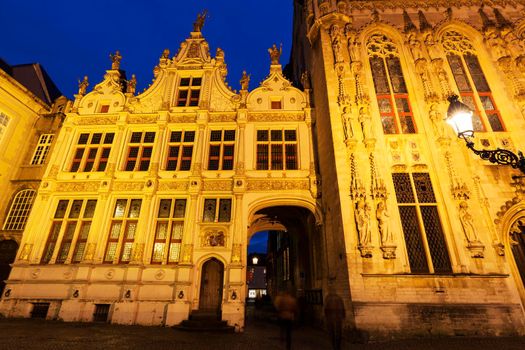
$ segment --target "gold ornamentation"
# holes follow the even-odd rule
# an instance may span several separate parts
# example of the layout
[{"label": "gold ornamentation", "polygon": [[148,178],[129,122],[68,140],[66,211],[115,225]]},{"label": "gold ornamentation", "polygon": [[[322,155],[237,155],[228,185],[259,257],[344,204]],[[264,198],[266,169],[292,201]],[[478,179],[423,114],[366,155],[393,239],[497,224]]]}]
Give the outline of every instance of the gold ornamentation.
[{"label": "gold ornamentation", "polygon": [[193,248],[193,244],[184,244],[182,250],[182,252],[181,257],[182,255],[181,262],[184,263],[190,263],[192,262]]},{"label": "gold ornamentation", "polygon": [[205,181],[203,184],[203,190],[206,191],[230,191],[232,188],[232,184],[231,180],[223,180],[215,181],[217,180],[213,180],[209,181]]},{"label": "gold ornamentation", "polygon": [[228,114],[215,115],[211,114],[209,117],[209,122],[235,122],[237,117],[236,114],[226,115]]},{"label": "gold ornamentation", "polygon": [[168,121],[171,123],[194,123],[196,120],[196,116],[194,115],[170,115]]},{"label": "gold ornamentation", "polygon": [[134,243],[134,245],[132,249],[132,261],[135,262],[141,262],[143,258],[144,249],[145,245],[144,243]]},{"label": "gold ornamentation", "polygon": [[96,247],[96,243],[88,243],[87,245],[85,254],[84,259],[86,261],[93,261],[95,254]]},{"label": "gold ornamentation", "polygon": [[248,116],[248,122],[269,122],[292,121],[305,121],[305,113],[291,113],[287,114],[281,113],[276,114],[272,113],[268,113],[260,114],[250,113]]},{"label": "gold ornamentation", "polygon": [[231,262],[234,263],[239,263],[241,262],[242,244],[238,243],[234,243],[232,249],[232,255]]},{"label": "gold ornamentation", "polygon": [[71,183],[58,183],[56,187],[56,191],[59,192],[94,192],[98,190],[99,186],[99,182],[73,182]]},{"label": "gold ornamentation", "polygon": [[202,241],[201,242],[201,246],[204,247],[224,247],[225,245],[225,233],[221,230],[210,230],[205,233]]},{"label": "gold ornamentation", "polygon": [[151,124],[156,123],[158,119],[158,115],[132,115],[128,116],[127,121],[130,124]]},{"label": "gold ornamentation", "polygon": [[143,189],[143,182],[115,182],[113,186],[113,190],[118,191],[139,191]]},{"label": "gold ornamentation", "polygon": [[33,247],[33,244],[29,244],[25,243],[20,255],[19,260],[22,261],[28,261]]},{"label": "gold ornamentation", "polygon": [[117,120],[117,116],[97,117],[90,117],[82,116],[73,121],[73,125],[108,125],[115,124]]},{"label": "gold ornamentation", "polygon": [[278,180],[266,179],[264,180],[249,180],[247,183],[247,190],[257,191],[280,190],[309,190],[309,180]]},{"label": "gold ornamentation", "polygon": [[182,181],[174,182],[176,181],[172,181],[168,182],[165,182],[159,183],[158,188],[159,191],[177,190],[184,191],[188,189],[188,183],[187,181],[181,182]]}]

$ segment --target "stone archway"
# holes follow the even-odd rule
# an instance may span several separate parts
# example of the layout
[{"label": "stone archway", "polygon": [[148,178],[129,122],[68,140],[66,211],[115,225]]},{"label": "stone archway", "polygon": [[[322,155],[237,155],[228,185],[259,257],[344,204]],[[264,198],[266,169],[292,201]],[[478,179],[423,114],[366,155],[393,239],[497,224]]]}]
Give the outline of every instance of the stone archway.
[{"label": "stone archway", "polygon": [[13,240],[2,240],[0,243],[0,296],[2,295],[5,285],[4,281],[8,279],[11,268],[10,264],[14,262],[18,248],[18,243]]},{"label": "stone archway", "polygon": [[499,214],[499,219],[495,222],[500,224],[503,243],[505,247],[505,254],[507,257],[507,261],[522,303],[525,307],[525,202],[519,201],[508,201]]}]

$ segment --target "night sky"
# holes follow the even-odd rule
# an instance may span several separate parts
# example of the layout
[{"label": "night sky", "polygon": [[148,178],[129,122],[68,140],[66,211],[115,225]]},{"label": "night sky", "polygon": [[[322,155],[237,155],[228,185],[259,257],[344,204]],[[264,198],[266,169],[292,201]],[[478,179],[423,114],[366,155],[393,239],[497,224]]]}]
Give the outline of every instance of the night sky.
[{"label": "night sky", "polygon": [[78,1],[54,0],[45,1],[29,0],[2,0],[0,19],[3,31],[0,56],[10,64],[41,63],[64,95],[71,99],[78,89],[78,80],[88,74],[90,83],[89,91],[99,82],[111,64],[109,54],[119,49],[122,56],[121,69],[125,70],[129,79],[135,73],[138,81],[137,91],[142,91],[153,79],[152,71],[164,49],[170,49],[170,57],[176,53],[182,41],[188,37],[197,14],[207,8],[209,15],[202,33],[210,45],[210,53],[214,58],[216,48],[220,46],[225,52],[225,60],[228,67],[227,81],[235,90],[240,88],[239,80],[244,69],[251,75],[250,90],[256,87],[267,76],[269,69],[269,59],[267,49],[275,43],[283,43],[282,64],[288,63],[291,41],[293,0],[147,0]]}]

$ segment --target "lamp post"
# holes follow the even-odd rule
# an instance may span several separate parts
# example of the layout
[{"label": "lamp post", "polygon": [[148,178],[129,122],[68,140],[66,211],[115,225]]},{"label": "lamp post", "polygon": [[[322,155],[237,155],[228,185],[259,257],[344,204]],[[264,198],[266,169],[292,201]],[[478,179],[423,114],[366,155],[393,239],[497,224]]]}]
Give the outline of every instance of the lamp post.
[{"label": "lamp post", "polygon": [[503,165],[508,165],[515,169],[520,170],[525,176],[525,158],[522,152],[520,151],[516,154],[509,150],[498,148],[494,150],[482,150],[476,149],[473,141],[474,135],[472,116],[473,112],[468,106],[459,101],[457,95],[451,95],[448,99],[450,104],[447,112],[447,116],[445,120],[448,124],[452,126],[458,137],[462,138],[466,142],[466,146],[482,159],[490,161],[492,163]]}]

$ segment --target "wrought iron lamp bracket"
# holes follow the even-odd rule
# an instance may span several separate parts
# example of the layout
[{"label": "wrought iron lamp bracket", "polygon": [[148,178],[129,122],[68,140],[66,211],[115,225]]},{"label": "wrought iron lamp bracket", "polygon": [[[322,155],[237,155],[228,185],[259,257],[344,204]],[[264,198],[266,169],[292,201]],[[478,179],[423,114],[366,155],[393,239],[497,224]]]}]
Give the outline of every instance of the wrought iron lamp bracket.
[{"label": "wrought iron lamp bracket", "polygon": [[487,160],[492,163],[502,165],[508,165],[515,169],[519,170],[525,175],[525,158],[522,152],[518,150],[518,154],[516,154],[511,151],[504,149],[498,148],[494,150],[486,150],[484,149],[480,150],[475,148],[474,142],[470,138],[471,134],[463,133],[459,135],[466,143],[466,146],[470,149],[483,160]]}]

